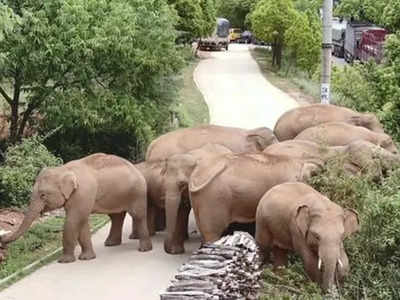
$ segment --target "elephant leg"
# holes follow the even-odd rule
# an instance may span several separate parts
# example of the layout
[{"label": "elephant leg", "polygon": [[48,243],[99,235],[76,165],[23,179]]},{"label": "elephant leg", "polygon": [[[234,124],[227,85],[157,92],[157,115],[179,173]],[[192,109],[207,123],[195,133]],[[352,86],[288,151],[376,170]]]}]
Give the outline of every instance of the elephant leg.
[{"label": "elephant leg", "polygon": [[197,224],[202,236],[202,242],[207,243],[214,242],[219,239],[225,230],[231,222],[229,215],[225,207],[221,208],[216,207],[205,202],[202,205],[195,214]]},{"label": "elephant leg", "polygon": [[263,256],[263,262],[266,263],[271,262],[270,254],[271,252],[272,240],[272,236],[270,232],[267,227],[263,226],[262,222],[261,222],[257,220],[256,224],[255,237],[257,243],[261,250],[261,252]]},{"label": "elephant leg", "polygon": [[169,252],[167,253],[173,254],[177,254],[184,253],[185,251],[184,246],[184,242],[188,233],[188,221],[190,210],[190,208],[181,205],[179,208],[177,217],[176,228],[173,235],[173,239],[170,244],[169,247]]},{"label": "elephant leg", "polygon": [[122,231],[124,220],[126,213],[127,212],[124,212],[120,213],[109,214],[111,221],[111,228],[108,236],[104,243],[105,246],[113,246],[120,245],[122,241]]},{"label": "elephant leg", "polygon": [[147,221],[147,206],[146,195],[134,197],[136,198],[128,212],[135,221],[135,224],[137,229],[139,240],[139,251],[150,251],[152,248],[152,244],[149,233]]},{"label": "elephant leg", "polygon": [[272,253],[274,260],[274,269],[277,269],[278,267],[287,266],[288,262],[288,252],[287,250],[276,247],[273,247],[272,249]]},{"label": "elephant leg", "polygon": [[80,245],[82,249],[82,251],[79,257],[80,260],[88,260],[96,258],[96,255],[93,249],[93,248],[91,240],[91,236],[89,222],[90,221],[86,220],[83,225],[78,239]]},{"label": "elephant leg", "polygon": [[75,261],[75,257],[74,252],[82,227],[84,221],[78,216],[77,212],[72,213],[68,211],[64,225],[63,238],[63,255],[59,258],[58,262],[63,263],[69,263]]},{"label": "elephant leg", "polygon": [[155,210],[156,210],[155,217],[155,231],[162,231],[166,229],[166,220],[165,209],[159,208],[156,207]]},{"label": "elephant leg", "polygon": [[[150,236],[151,236],[155,235],[156,231],[156,229],[157,211],[155,207],[151,205],[150,204],[147,208],[147,224]],[[137,223],[135,219],[132,219],[132,231],[129,237],[129,239],[138,239],[139,237],[138,228]]]}]

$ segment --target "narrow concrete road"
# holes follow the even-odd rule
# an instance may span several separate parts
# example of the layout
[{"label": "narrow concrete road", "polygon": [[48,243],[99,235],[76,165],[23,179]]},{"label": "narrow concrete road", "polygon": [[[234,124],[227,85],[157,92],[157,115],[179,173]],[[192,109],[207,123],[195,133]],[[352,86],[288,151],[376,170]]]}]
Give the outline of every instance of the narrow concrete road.
[{"label": "narrow concrete road", "polygon": [[252,58],[247,45],[241,44],[230,44],[228,52],[211,52],[211,58],[202,61],[195,72],[195,80],[209,107],[210,113],[210,123],[218,125],[240,127],[249,129],[264,126],[273,129],[276,122],[280,115],[286,111],[298,105],[296,101],[274,86],[269,83],[261,73],[257,64]]},{"label": "narrow concrete road", "polygon": [[[125,224],[124,229],[123,244],[116,247],[107,248],[102,245],[109,230],[109,225],[100,230],[92,238],[97,256],[96,260],[86,261],[79,261],[69,264],[52,263],[42,268],[0,293],[0,300],[110,300],[119,299],[142,300],[159,300],[159,292],[164,290],[180,265],[186,261],[191,252],[199,246],[199,237],[195,233],[185,245],[186,254],[174,256],[165,254],[163,248],[164,233],[158,233],[153,239],[153,251],[144,253],[137,252],[138,242],[129,240],[130,224]],[[297,105],[295,101],[266,81],[255,62],[251,57],[246,45],[231,45],[229,52],[210,52],[211,58],[202,61],[196,70],[195,79],[210,108],[212,124],[216,124],[248,128],[262,126],[273,127],[278,117],[285,111]],[[191,218],[191,232],[194,228],[193,218]],[[125,223],[130,223],[128,216]]]}]

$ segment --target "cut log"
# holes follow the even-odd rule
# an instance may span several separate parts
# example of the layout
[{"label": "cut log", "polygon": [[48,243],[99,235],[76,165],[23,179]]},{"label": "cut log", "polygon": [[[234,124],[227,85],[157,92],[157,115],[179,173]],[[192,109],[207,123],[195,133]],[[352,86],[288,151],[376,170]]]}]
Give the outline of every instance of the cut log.
[{"label": "cut log", "polygon": [[204,245],[199,249],[193,253],[188,262],[184,264],[179,268],[175,278],[165,292],[160,295],[160,300],[184,300],[188,299],[211,300],[257,299],[258,291],[260,288],[261,271],[262,260],[259,250],[253,237],[247,233],[243,232],[234,232],[233,235],[226,236],[214,243]]}]

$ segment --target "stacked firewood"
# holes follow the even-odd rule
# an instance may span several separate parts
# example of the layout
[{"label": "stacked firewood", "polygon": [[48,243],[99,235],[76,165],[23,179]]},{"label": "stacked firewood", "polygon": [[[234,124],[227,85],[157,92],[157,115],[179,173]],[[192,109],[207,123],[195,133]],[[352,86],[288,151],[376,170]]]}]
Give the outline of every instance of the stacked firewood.
[{"label": "stacked firewood", "polygon": [[260,256],[258,248],[253,237],[247,233],[243,232],[236,232],[232,235],[226,236],[214,243],[205,245],[192,254],[188,262],[182,265],[167,291],[161,294],[161,300],[180,300],[193,299],[197,300],[257,299],[258,291],[260,287],[260,280],[262,260]]}]

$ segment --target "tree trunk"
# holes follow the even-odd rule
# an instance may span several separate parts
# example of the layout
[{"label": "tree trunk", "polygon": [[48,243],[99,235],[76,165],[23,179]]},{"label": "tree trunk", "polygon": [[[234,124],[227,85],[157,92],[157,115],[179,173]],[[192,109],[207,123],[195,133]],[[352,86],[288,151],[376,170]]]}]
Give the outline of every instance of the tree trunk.
[{"label": "tree trunk", "polygon": [[11,112],[10,133],[10,140],[11,144],[15,144],[17,142],[18,138],[18,134],[19,108],[19,103],[21,88],[20,71],[16,70],[13,89],[14,89],[13,98],[11,104]]}]

